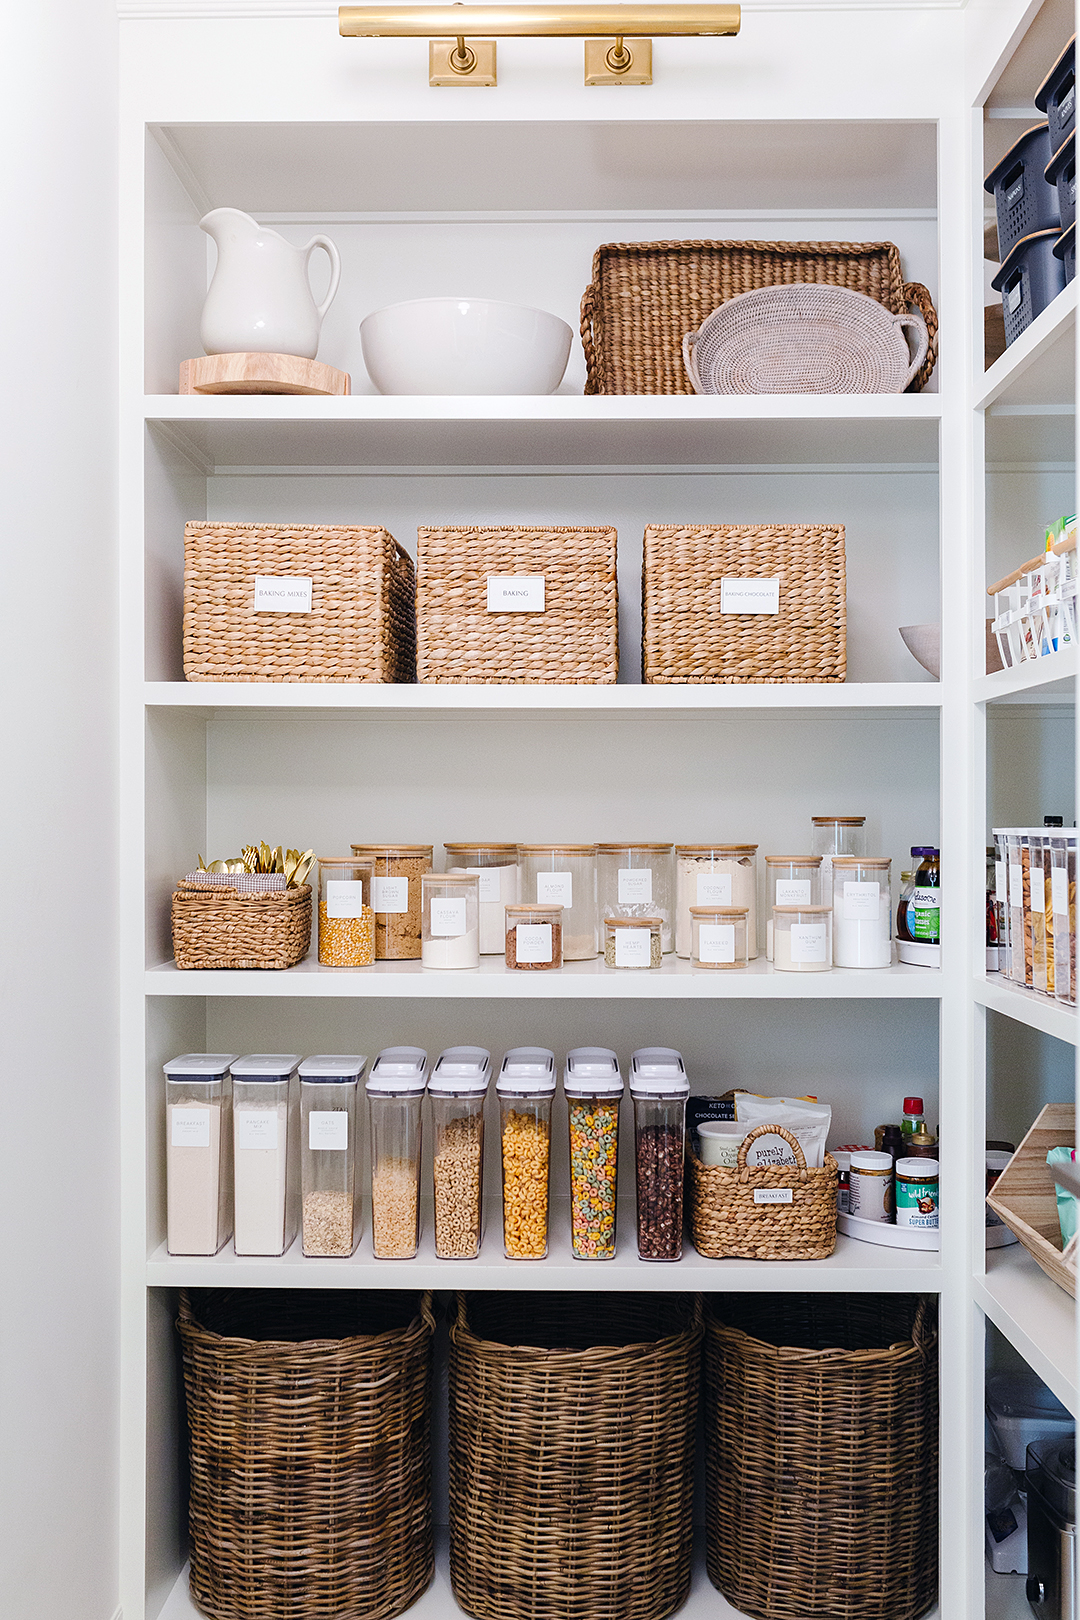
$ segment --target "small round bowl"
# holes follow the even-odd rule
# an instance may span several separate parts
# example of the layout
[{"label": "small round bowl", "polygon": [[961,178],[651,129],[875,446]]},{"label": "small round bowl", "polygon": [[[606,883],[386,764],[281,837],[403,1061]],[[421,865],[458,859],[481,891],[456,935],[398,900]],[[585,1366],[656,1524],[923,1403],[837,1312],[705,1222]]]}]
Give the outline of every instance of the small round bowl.
[{"label": "small round bowl", "polygon": [[569,325],[546,311],[485,299],[440,297],[415,300],[388,306],[367,316],[359,326],[365,366],[376,388],[383,395],[547,395],[559,386],[567,365],[573,333]]},{"label": "small round bowl", "polygon": [[[910,653],[935,679],[940,679],[940,623],[934,623],[900,627],[899,632]],[[993,621],[987,619],[985,632],[986,674],[992,674],[1004,668],[997,639],[990,627]]]}]

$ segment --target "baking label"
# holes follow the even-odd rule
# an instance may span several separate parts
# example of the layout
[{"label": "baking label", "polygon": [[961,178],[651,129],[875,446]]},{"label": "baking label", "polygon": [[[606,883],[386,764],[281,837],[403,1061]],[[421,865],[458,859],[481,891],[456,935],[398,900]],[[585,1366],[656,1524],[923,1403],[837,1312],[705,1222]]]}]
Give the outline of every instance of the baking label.
[{"label": "baking label", "polygon": [[561,905],[568,908],[573,905],[573,874],[568,872],[538,872],[536,879],[536,903]]},{"label": "baking label", "polygon": [[618,903],[623,904],[652,903],[652,872],[650,868],[618,869]]},{"label": "baking label", "polygon": [[1021,276],[1008,291],[1007,298],[1007,307],[1008,313],[1013,314],[1021,306],[1023,295],[1023,280]]},{"label": "baking label", "polygon": [[615,959],[615,967],[649,967],[651,958],[651,931],[647,928],[618,928],[614,931]]},{"label": "baking label", "polygon": [[747,578],[725,577],[721,579],[720,613],[745,614],[779,614],[780,578]]},{"label": "baking label", "polygon": [[828,961],[827,926],[825,922],[805,924],[793,924],[790,931],[790,955],[793,963],[818,963]]},{"label": "baking label", "polygon": [[407,913],[409,909],[408,884],[408,877],[382,877],[376,876],[373,880],[373,910],[381,914],[398,914]]},{"label": "baking label", "polygon": [[754,1203],[758,1205],[781,1204],[793,1204],[793,1190],[789,1188],[756,1188],[754,1192]]},{"label": "baking label", "polygon": [[468,873],[478,876],[478,898],[481,903],[500,903],[501,897],[500,868],[467,868]]},{"label": "baking label", "polygon": [[698,930],[698,960],[707,963],[735,963],[735,928],[733,924],[700,924]]},{"label": "baking label", "polygon": [[255,576],[254,612],[298,612],[309,613],[312,609],[312,579],[308,577],[290,576]]},{"label": "baking label", "polygon": [[236,1146],[238,1150],[277,1150],[279,1145],[278,1138],[278,1113],[276,1109],[237,1110],[234,1115],[236,1126]]},{"label": "baking label", "polygon": [[359,880],[327,880],[324,886],[327,916],[334,919],[351,918],[360,918],[363,914],[363,883]]},{"label": "baking label", "polygon": [[308,1146],[311,1151],[345,1151],[348,1146],[348,1115],[346,1111],[312,1110],[308,1116]]},{"label": "baking label", "polygon": [[1052,909],[1054,914],[1065,916],[1068,912],[1068,897],[1069,893],[1068,872],[1063,868],[1053,868],[1052,873]]},{"label": "baking label", "polygon": [[731,905],[732,877],[730,873],[708,872],[698,874],[696,881],[696,905]]},{"label": "baking label", "polygon": [[549,963],[553,960],[552,947],[552,924],[522,924],[516,926],[516,958],[518,962],[531,963]]},{"label": "baking label", "polygon": [[487,576],[487,612],[543,612],[545,608],[545,576]]},{"label": "baking label", "polygon": [[466,900],[462,898],[433,898],[430,902],[430,932],[433,937],[458,937],[466,933]]},{"label": "baking label", "polygon": [[1036,867],[1031,871],[1030,890],[1030,906],[1032,911],[1041,913],[1045,912],[1045,878],[1043,872],[1040,868]]},{"label": "baking label", "polygon": [[209,1108],[187,1107],[174,1106],[171,1112],[171,1132],[170,1143],[172,1147],[208,1148],[210,1144],[211,1128],[211,1112]]},{"label": "baking label", "polygon": [[1007,896],[1006,886],[1007,882],[1007,868],[1005,863],[1001,861],[995,861],[995,898],[1000,902],[1005,903]]},{"label": "baking label", "polygon": [[1022,908],[1023,884],[1023,870],[1020,864],[1010,863],[1009,868],[1009,904],[1018,908]]},{"label": "baking label", "polygon": [[880,907],[880,885],[876,882],[859,882],[845,881],[843,885],[843,895],[844,917],[848,920],[878,920]]},{"label": "baking label", "polygon": [[811,900],[811,880],[777,880],[774,901],[774,905],[792,905],[809,904]]}]

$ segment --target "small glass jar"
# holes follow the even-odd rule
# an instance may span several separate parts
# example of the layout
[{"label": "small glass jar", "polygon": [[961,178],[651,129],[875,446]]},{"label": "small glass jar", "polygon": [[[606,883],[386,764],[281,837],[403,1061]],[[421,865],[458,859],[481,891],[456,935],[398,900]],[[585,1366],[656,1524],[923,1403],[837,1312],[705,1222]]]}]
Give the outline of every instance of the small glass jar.
[{"label": "small glass jar", "polygon": [[172,1255],[215,1255],[231,1235],[233,1211],[231,1093],[230,1068],[235,1055],[194,1053],[172,1059],[164,1065],[166,1109],[167,1250]]},{"label": "small glass jar", "polygon": [[596,845],[529,844],[519,846],[522,902],[562,906],[562,956],[564,961],[592,959],[598,954],[599,942],[596,885]]},{"label": "small glass jar", "polygon": [[299,1066],[300,1095],[301,1232],[304,1256],[349,1258],[352,1254],[360,1235],[357,1165],[357,1106],[358,1084],[367,1064],[365,1055],[322,1055],[305,1059]]},{"label": "small glass jar", "polygon": [[597,849],[597,879],[599,914],[603,917],[646,919],[655,916],[660,917],[662,950],[666,954],[674,949],[674,870],[673,845],[669,844],[598,844]]},{"label": "small glass jar", "polygon": [[562,967],[562,906],[542,904],[520,904],[505,907],[505,964],[508,969],[531,970],[557,969]]},{"label": "small glass jar", "polygon": [[757,917],[756,844],[676,845],[677,868],[676,889],[676,952],[681,957],[690,958],[692,946],[690,907],[705,905],[746,907],[748,911],[747,956],[750,961],[757,957]]},{"label": "small glass jar", "polygon": [[504,1249],[507,1259],[540,1260],[547,1255],[551,1108],[556,1084],[553,1052],[545,1049],[523,1047],[511,1050],[504,1056],[497,1085],[500,1108]]},{"label": "small glass jar", "polygon": [[866,849],[865,816],[849,817],[817,816],[812,818],[811,853],[822,858],[820,900],[827,901],[832,893],[832,860],[834,855],[862,855]]},{"label": "small glass jar", "polygon": [[352,854],[373,864],[372,905],[375,915],[375,960],[420,959],[422,952],[421,908],[422,904],[421,881],[423,874],[432,870],[433,846],[407,845],[366,845],[352,844]]},{"label": "small glass jar", "polygon": [[633,968],[658,969],[662,966],[661,920],[658,916],[637,918],[609,917],[604,920],[604,960],[607,968]]},{"label": "small glass jar", "polygon": [[747,968],[748,908],[735,906],[691,906],[690,910],[691,928],[691,963],[693,968],[716,969]]},{"label": "small glass jar", "polygon": [[767,960],[773,961],[773,908],[778,905],[818,905],[822,903],[821,884],[822,856],[817,855],[797,857],[765,856]]},{"label": "small glass jar", "polygon": [[1072,1004],[1076,1003],[1076,916],[1077,845],[1075,833],[1054,834],[1051,838],[1051,910],[1054,956],[1054,991],[1056,1000]]},{"label": "small glass jar", "polygon": [[513,844],[492,844],[453,843],[444,845],[447,872],[471,872],[479,878],[479,948],[481,956],[503,954],[505,943],[505,906],[520,901],[520,874],[517,858],[517,846]]},{"label": "small glass jar", "polygon": [[325,967],[364,967],[375,962],[375,919],[371,903],[374,868],[372,862],[350,857],[320,857],[318,864],[318,963]]},{"label": "small glass jar", "polygon": [[439,1259],[471,1259],[478,1256],[482,1239],[484,1123],[484,1108],[491,1070],[490,1055],[485,1049],[461,1046],[445,1050],[435,1064],[428,1084],[434,1131],[433,1181],[434,1191],[435,1252]]},{"label": "small glass jar", "polygon": [[298,1179],[294,1169],[298,1120],[296,1075],[298,1054],[255,1054],[241,1058],[232,1064],[234,1148],[234,1246],[237,1256],[281,1256],[287,1251],[296,1236],[295,1184]]},{"label": "small glass jar", "polygon": [[563,1087],[568,1106],[570,1157],[572,1251],[576,1258],[588,1260],[612,1259],[616,1252],[617,1182],[619,1107],[624,1088],[615,1051],[600,1048],[577,1048],[567,1053]]},{"label": "small glass jar", "polygon": [[422,964],[425,968],[448,969],[479,968],[479,878],[472,873],[432,874],[422,875]]},{"label": "small glass jar", "polygon": [[886,968],[892,964],[891,924],[892,920],[890,876],[891,862],[889,857],[833,856],[833,962],[839,968]]},{"label": "small glass jar", "polygon": [[639,1258],[645,1260],[678,1261],[682,1254],[685,1115],[689,1086],[680,1053],[669,1048],[643,1048],[632,1054],[629,1089],[634,1103],[638,1247]]},{"label": "small glass jar", "polygon": [[422,1105],[427,1073],[427,1053],[421,1049],[401,1046],[384,1049],[378,1056],[366,1084],[370,1112],[373,1252],[375,1259],[410,1259],[417,1253],[420,1231],[419,1187],[421,1163]]},{"label": "small glass jar", "polygon": [[833,909],[826,905],[802,906],[776,906],[773,911],[774,969],[778,971],[811,972],[829,971],[833,964]]}]

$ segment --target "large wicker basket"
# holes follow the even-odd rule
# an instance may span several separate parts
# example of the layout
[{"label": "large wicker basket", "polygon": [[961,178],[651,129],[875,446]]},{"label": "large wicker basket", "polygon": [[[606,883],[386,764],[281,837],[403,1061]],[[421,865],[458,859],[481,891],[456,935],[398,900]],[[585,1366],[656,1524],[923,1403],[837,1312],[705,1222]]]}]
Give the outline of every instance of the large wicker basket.
[{"label": "large wicker basket", "polygon": [[450,1484],[451,1574],[455,1597],[466,1613],[488,1620],[659,1620],[684,1602],[690,1582],[694,1443],[700,1363],[701,1307],[685,1295],[527,1294],[459,1295],[457,1319],[451,1330],[450,1389]]},{"label": "large wicker basket", "polygon": [[401,1613],[429,1585],[433,1571],[430,1465],[431,1353],[433,1326],[429,1297],[401,1292],[219,1289],[181,1295],[178,1329],[182,1340],[189,1440],[191,1596],[201,1612],[218,1620],[375,1620]]},{"label": "large wicker basket", "polygon": [[694,391],[682,360],[683,335],[699,328],[704,318],[728,299],[757,288],[798,283],[819,283],[837,286],[875,298],[897,316],[916,305],[926,321],[929,343],[926,359],[910,388],[915,392],[927,384],[936,362],[938,319],[928,290],[919,283],[904,283],[898,249],[891,243],[820,243],[695,240],[604,244],[594,254],[591,280],[581,304],[581,335],[587,363],[586,394],[690,394]]},{"label": "large wicker basket", "polygon": [[[185,526],[184,633],[184,673],[188,681],[287,682],[410,682],[415,680],[414,567],[403,547],[382,527],[307,526],[197,521]],[[298,578],[311,581],[311,611],[255,611],[255,582],[259,576]]]},{"label": "large wicker basket", "polygon": [[1052,1104],[1043,1108],[987,1197],[987,1203],[1016,1236],[1048,1277],[1075,1298],[1077,1290],[1076,1262],[1071,1256],[1066,1260],[1063,1250],[1054,1179],[1045,1157],[1052,1148],[1076,1145],[1075,1107],[1071,1104]]},{"label": "large wicker basket", "polygon": [[[691,1237],[699,1254],[712,1259],[739,1258],[759,1260],[808,1260],[826,1258],[835,1250],[837,1166],[831,1155],[826,1153],[823,1169],[808,1169],[798,1139],[784,1127],[766,1124],[749,1131],[739,1150],[738,1168],[707,1166],[691,1151],[689,1159]],[[784,1137],[797,1156],[797,1166],[746,1167],[746,1152],[754,1140],[765,1135]]]},{"label": "large wicker basket", "polygon": [[[649,525],[644,534],[642,586],[642,680],[656,684],[837,683],[846,679],[846,582],[844,525]],[[726,580],[778,580],[778,612],[722,611]]]},{"label": "large wicker basket", "polygon": [[312,917],[311,887],[307,884],[281,890],[245,893],[224,886],[190,883],[181,879],[172,895],[172,934],[175,963],[181,969],[288,969],[306,958],[310,944]]},{"label": "large wicker basket", "polygon": [[901,1295],[780,1295],[721,1295],[707,1306],[704,1390],[707,1503],[707,1566],[710,1579],[736,1609],[761,1620],[918,1620],[936,1600],[938,1553],[938,1409],[936,1333],[931,1302]]}]

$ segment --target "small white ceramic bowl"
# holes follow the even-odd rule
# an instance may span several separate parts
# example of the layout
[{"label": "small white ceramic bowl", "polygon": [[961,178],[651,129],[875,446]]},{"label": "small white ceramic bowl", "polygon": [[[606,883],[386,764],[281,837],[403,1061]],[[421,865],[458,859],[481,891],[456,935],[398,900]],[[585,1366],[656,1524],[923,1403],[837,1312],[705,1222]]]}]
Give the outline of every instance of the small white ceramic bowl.
[{"label": "small white ceramic bowl", "polygon": [[545,311],[487,299],[441,297],[415,300],[388,306],[367,316],[359,326],[365,366],[376,388],[383,395],[547,395],[558,387],[567,366],[573,334],[568,323]]}]

